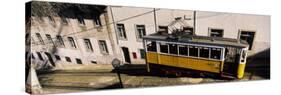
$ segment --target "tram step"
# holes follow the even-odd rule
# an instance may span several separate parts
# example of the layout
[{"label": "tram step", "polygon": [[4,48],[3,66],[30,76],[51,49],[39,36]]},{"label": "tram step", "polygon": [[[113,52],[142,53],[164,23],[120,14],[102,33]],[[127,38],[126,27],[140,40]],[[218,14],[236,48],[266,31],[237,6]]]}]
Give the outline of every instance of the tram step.
[{"label": "tram step", "polygon": [[221,77],[226,78],[235,79],[236,78],[233,74],[224,72],[222,72]]}]

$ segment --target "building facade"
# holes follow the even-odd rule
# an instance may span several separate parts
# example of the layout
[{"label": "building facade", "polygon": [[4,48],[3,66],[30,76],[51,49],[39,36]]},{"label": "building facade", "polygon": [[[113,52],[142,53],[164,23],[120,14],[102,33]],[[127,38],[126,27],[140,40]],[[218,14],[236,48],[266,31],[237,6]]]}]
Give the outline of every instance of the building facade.
[{"label": "building facade", "polygon": [[[39,16],[31,15],[31,25],[30,29],[31,49],[32,58],[36,60],[51,60],[55,64],[59,63],[68,64],[110,64],[113,59],[116,58],[121,59],[123,63],[134,64],[145,64],[145,52],[143,46],[142,38],[143,36],[158,32],[171,33],[176,30],[182,30],[191,34],[191,35],[212,36],[245,40],[250,44],[249,56],[254,56],[259,53],[270,49],[270,16],[260,15],[241,14],[229,13],[209,12],[201,11],[181,10],[169,9],[147,8],[132,7],[114,6],[87,5],[71,4],[67,4],[71,7],[67,7],[63,12],[54,12],[59,15],[47,16],[49,15]],[[88,6],[79,10],[80,6]]]}]

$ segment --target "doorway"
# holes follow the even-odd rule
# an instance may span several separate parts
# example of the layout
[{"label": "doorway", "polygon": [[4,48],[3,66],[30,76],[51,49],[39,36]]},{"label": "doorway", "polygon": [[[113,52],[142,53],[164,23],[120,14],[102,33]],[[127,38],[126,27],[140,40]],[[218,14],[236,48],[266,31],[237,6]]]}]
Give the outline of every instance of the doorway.
[{"label": "doorway", "polygon": [[130,63],[131,63],[129,51],[130,50],[126,47],[122,47],[123,54],[125,59],[125,62]]}]

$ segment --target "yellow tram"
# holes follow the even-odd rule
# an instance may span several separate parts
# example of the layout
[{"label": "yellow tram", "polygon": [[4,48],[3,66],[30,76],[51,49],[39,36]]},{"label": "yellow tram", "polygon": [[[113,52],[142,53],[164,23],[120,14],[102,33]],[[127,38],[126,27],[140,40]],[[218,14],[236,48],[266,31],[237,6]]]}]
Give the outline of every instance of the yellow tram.
[{"label": "yellow tram", "polygon": [[[144,46],[146,53],[146,59],[147,71],[151,73],[151,70],[158,70],[160,69],[177,71],[178,70],[194,70],[196,71],[214,73],[223,76],[238,78],[243,78],[245,68],[248,48],[248,45],[246,41],[241,41],[241,40],[225,38],[200,36],[184,34],[177,35],[171,34],[166,34],[156,33],[143,37]],[[174,74],[180,74],[185,72],[177,72]],[[175,69],[169,69],[173,67]]]}]

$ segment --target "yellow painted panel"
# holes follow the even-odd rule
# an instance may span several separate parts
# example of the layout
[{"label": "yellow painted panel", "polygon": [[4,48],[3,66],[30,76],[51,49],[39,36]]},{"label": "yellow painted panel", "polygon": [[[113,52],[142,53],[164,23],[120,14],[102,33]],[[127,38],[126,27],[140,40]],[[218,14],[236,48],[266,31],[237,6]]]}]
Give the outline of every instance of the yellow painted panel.
[{"label": "yellow painted panel", "polygon": [[175,56],[160,54],[157,55],[156,53],[147,53],[147,59],[149,63],[156,63],[168,66],[178,67],[190,69],[199,70],[203,71],[219,73],[221,68],[220,67],[222,62],[221,61],[209,60],[205,59],[201,59],[186,57]]},{"label": "yellow painted panel", "polygon": [[171,56],[170,59],[170,63],[168,63],[172,66],[178,67],[178,57],[176,56]]},{"label": "yellow painted panel", "polygon": [[194,58],[188,58],[188,60],[189,68],[192,69],[199,70],[197,69],[198,67],[198,60]]},{"label": "yellow painted panel", "polygon": [[158,55],[159,57],[159,64],[170,66],[178,67],[178,57],[177,56],[173,56],[160,54]]},{"label": "yellow painted panel", "polygon": [[188,59],[187,57],[178,57],[178,66],[184,68],[189,68]]},{"label": "yellow painted panel", "polygon": [[158,56],[159,60],[159,64],[168,65],[170,62],[170,56],[161,54],[158,55],[159,57]]},{"label": "yellow painted panel", "polygon": [[189,68],[192,69],[204,71],[213,72],[219,73],[220,71],[220,63],[222,62],[218,61],[208,60],[201,59],[189,58],[188,65],[189,63]]},{"label": "yellow painted panel", "polygon": [[147,62],[150,63],[158,63],[157,53],[155,52],[147,52],[146,55],[147,53],[146,57],[147,55]]},{"label": "yellow painted panel", "polygon": [[241,63],[243,64],[240,63],[238,67],[237,76],[237,78],[240,78],[238,79],[243,78],[244,74],[244,72],[246,64],[244,63],[245,64]]}]

